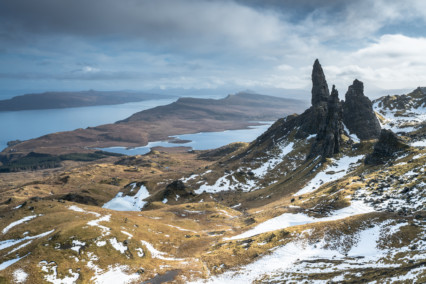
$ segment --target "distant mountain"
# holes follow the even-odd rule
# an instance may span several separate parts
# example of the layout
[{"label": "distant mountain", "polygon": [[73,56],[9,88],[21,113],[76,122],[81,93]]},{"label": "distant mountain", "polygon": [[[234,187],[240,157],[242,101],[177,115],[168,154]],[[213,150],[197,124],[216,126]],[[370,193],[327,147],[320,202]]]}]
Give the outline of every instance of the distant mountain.
[{"label": "distant mountain", "polygon": [[87,148],[100,148],[117,146],[128,147],[146,146],[149,142],[166,140],[173,135],[241,129],[254,125],[258,125],[258,121],[272,121],[284,116],[300,112],[307,106],[301,101],[247,93],[238,93],[219,100],[192,98],[181,98],[170,104],[139,112],[126,119],[113,124],[108,124],[65,132],[54,133],[19,143],[15,143],[10,147],[4,150],[4,153],[13,153],[13,157],[32,152],[40,152],[58,155],[65,153],[94,151]]},{"label": "distant mountain", "polygon": [[243,92],[241,92],[221,99],[180,98],[175,102],[165,106],[160,106],[152,109],[146,110],[136,113],[128,118],[119,122],[146,121],[151,121],[176,116],[180,118],[191,119],[196,120],[205,117],[221,120],[240,120],[244,119],[255,120],[273,120],[283,116],[283,113],[292,114],[292,113],[302,111],[305,106],[300,100],[282,98]]},{"label": "distant mountain", "polygon": [[[56,146],[59,152],[72,145],[71,138],[85,146],[97,139],[126,139],[158,136],[190,128],[235,126],[235,120],[226,120],[235,113],[258,115],[262,106],[254,104],[247,112],[241,111],[250,98],[243,95],[231,96],[218,101],[182,99],[175,103],[135,115],[124,122],[78,131],[54,134],[15,145],[18,150],[36,146],[38,151],[11,163],[18,168],[35,164],[36,171],[0,174],[0,283],[107,283],[165,283],[426,283],[426,185],[425,180],[426,138],[423,134],[426,111],[424,100],[426,96],[421,88],[406,96],[383,97],[373,103],[364,94],[362,81],[355,80],[346,93],[344,102],[339,99],[336,87],[329,88],[321,66],[317,60],[312,71],[312,105],[302,113],[281,118],[252,143],[233,143],[214,150],[173,152],[159,148],[145,155],[131,156],[106,156],[105,152],[89,153],[73,153],[56,157],[38,152]],[[54,171],[46,170],[48,165],[63,160],[67,161]],[[194,119],[198,104],[200,118]],[[221,113],[225,120],[217,119]]]},{"label": "distant mountain", "polygon": [[100,91],[88,90],[90,91],[70,92],[49,92],[34,94],[26,94],[21,96],[17,96],[6,100],[0,100],[0,111],[40,110],[41,109],[52,109],[67,108],[91,106],[106,105],[111,105],[142,101],[146,100],[172,98],[172,96],[149,93],[116,91]]}]

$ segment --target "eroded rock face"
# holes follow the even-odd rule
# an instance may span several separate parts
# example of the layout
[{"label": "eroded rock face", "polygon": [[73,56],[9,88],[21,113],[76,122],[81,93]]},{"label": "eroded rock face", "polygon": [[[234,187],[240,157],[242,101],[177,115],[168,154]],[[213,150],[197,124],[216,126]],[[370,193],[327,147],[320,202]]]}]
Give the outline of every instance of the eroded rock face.
[{"label": "eroded rock face", "polygon": [[174,195],[178,195],[182,197],[186,197],[192,193],[189,190],[181,180],[176,180],[174,181],[168,185],[167,185],[162,199],[167,198]]},{"label": "eroded rock face", "polygon": [[299,116],[297,123],[299,128],[296,137],[304,138],[311,134],[317,134],[321,128],[325,128],[325,124],[326,118],[328,114],[328,103],[330,95],[326,79],[321,65],[317,59],[316,59],[313,66],[312,77],[312,85],[311,98],[312,106]]},{"label": "eroded rock face", "polygon": [[322,68],[320,63],[319,63],[318,59],[316,59],[313,66],[312,77],[312,84],[313,82],[312,91],[312,98],[311,100],[312,106],[316,106],[322,103],[327,103],[328,98],[330,95],[326,79]]},{"label": "eroded rock face", "polygon": [[320,155],[324,158],[332,157],[335,153],[336,154],[340,152],[341,142],[341,134],[343,133],[342,116],[342,107],[338,97],[338,92],[335,88],[333,85],[331,96],[328,98],[326,106],[326,115],[320,118],[320,123],[316,139],[307,158],[311,158]]},{"label": "eroded rock face", "polygon": [[406,144],[402,142],[400,138],[390,130],[382,129],[380,135],[378,142],[374,145],[374,149],[372,154],[367,155],[365,160],[365,164],[370,165],[376,165],[383,164],[387,161],[393,157],[396,152],[401,151],[409,147]]},{"label": "eroded rock face", "polygon": [[356,134],[360,139],[367,139],[378,138],[380,131],[380,125],[373,110],[371,101],[363,94],[363,83],[357,80],[350,86],[347,95],[346,93],[347,101],[344,107],[338,96],[338,92],[334,86],[330,95],[326,79],[322,67],[317,59],[313,65],[312,78],[312,106],[300,115],[295,115],[289,116],[276,122],[268,131],[263,134],[250,146],[249,151],[263,143],[268,143],[269,147],[275,146],[274,140],[288,135],[295,130],[295,139],[305,139],[311,135],[316,135],[315,141],[312,145],[307,158],[308,160],[315,157],[320,156],[324,159],[329,158],[340,152],[343,144],[342,135],[344,132],[343,122],[345,118],[348,120],[347,126],[351,132]]},{"label": "eroded rock face", "polygon": [[369,98],[364,95],[364,87],[362,82],[356,79],[351,86],[350,85],[345,96],[345,101],[343,104],[343,121],[350,132],[356,134],[359,139],[366,140],[379,138],[381,129],[379,122],[372,108],[372,103]]}]

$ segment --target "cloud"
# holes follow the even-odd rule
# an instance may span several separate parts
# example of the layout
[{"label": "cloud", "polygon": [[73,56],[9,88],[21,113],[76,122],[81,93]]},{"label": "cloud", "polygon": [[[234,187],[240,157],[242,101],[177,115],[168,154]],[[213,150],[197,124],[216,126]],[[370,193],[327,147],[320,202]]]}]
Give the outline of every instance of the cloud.
[{"label": "cloud", "polygon": [[[0,67],[0,78],[3,85],[13,86],[18,81],[30,80],[35,85],[40,79],[46,84],[55,84],[60,87],[64,81],[79,87],[79,83],[92,84],[91,88],[101,85],[125,89],[132,88],[140,89],[161,86],[165,88],[173,88],[238,86],[242,88],[271,87],[306,89],[309,96],[311,70],[314,59],[319,58],[323,65],[330,84],[335,83],[342,93],[355,77],[366,82],[366,88],[411,88],[424,82],[424,39],[411,27],[425,26],[426,6],[424,1],[400,1],[370,0],[350,1],[328,0],[321,1],[307,0],[219,0],[215,1],[197,0],[112,0],[94,1],[80,0],[66,1],[62,0],[14,1],[0,0],[0,59],[3,63]],[[399,35],[392,32],[395,27],[399,29]]]},{"label": "cloud", "polygon": [[283,31],[283,26],[278,17],[273,11],[258,11],[252,8],[229,1],[162,0],[150,1],[121,0],[88,1],[84,0],[62,1],[49,0],[29,1],[18,0],[14,1],[4,1],[0,14],[2,31],[9,30],[36,35],[44,34],[57,35],[65,34],[80,37],[109,37],[116,41],[125,38],[144,40],[146,44],[160,45],[169,48],[198,48],[199,52],[211,49],[219,49],[224,45],[232,44],[241,47],[249,48],[256,45],[278,41]]},{"label": "cloud", "polygon": [[357,78],[367,83],[370,89],[373,87],[390,90],[393,89],[413,89],[419,85],[426,83],[426,56],[424,51],[426,50],[426,38],[422,37],[415,38],[397,34],[395,35],[383,35],[375,42],[354,52],[338,57],[339,59],[325,67],[326,72],[330,74],[330,77],[338,81],[343,85],[348,85],[353,79]]}]

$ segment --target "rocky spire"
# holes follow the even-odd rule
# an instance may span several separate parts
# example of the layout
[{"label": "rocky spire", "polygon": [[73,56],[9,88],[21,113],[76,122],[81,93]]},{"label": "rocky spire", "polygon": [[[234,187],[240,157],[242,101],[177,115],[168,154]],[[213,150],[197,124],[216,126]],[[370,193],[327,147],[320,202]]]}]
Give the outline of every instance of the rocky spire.
[{"label": "rocky spire", "polygon": [[350,132],[356,134],[358,138],[365,140],[374,139],[379,138],[381,127],[372,107],[372,103],[369,98],[364,95],[364,87],[362,82],[356,79],[351,86],[350,85],[345,96],[345,101],[343,105],[343,122]]},{"label": "rocky spire", "polygon": [[327,102],[328,98],[330,95],[328,87],[323,70],[320,63],[319,63],[318,59],[316,59],[313,66],[312,77],[312,82],[313,84],[311,94],[312,92],[312,98],[311,100],[312,106],[316,106],[322,102]]},{"label": "rocky spire", "polygon": [[335,153],[336,154],[340,152],[341,142],[341,135],[343,131],[342,118],[342,107],[338,97],[338,92],[333,84],[331,96],[329,96],[325,106],[326,111],[325,116],[320,118],[321,119],[318,130],[316,139],[307,158],[311,158],[320,155],[324,158],[332,157]]}]

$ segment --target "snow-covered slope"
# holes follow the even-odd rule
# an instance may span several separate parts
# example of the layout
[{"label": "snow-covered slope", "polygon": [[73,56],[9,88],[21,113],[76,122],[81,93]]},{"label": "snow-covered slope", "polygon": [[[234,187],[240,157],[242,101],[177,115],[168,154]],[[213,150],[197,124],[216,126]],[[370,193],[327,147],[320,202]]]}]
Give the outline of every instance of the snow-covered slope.
[{"label": "snow-covered slope", "polygon": [[412,142],[413,146],[426,146],[426,137],[425,133],[426,121],[426,97],[425,88],[419,88],[406,95],[398,95],[382,97],[374,101],[374,109],[379,116],[382,128],[389,129],[396,133],[405,134],[410,134],[410,132],[419,132]]},{"label": "snow-covered slope", "polygon": [[[365,164],[365,157],[372,153],[377,140],[359,139],[335,119],[336,129],[330,132],[303,124],[306,117],[314,121],[316,111],[328,110],[325,103],[306,115],[280,119],[266,132],[250,144],[243,143],[211,152],[189,153],[164,153],[156,150],[146,156],[132,157],[131,164],[120,162],[74,166],[65,172],[54,172],[9,190],[1,181],[6,193],[0,192],[0,283],[189,283],[328,283],[426,283],[426,147],[421,147],[425,118],[424,89],[418,89],[412,94],[379,99],[373,104],[384,128],[400,133],[403,142],[411,146],[402,148],[377,164]],[[338,134],[336,152],[331,156],[324,156],[324,151],[312,153],[313,145],[328,147],[328,141],[318,136],[322,130],[324,136]],[[69,201],[57,197],[67,196],[71,193],[79,198]]]}]

